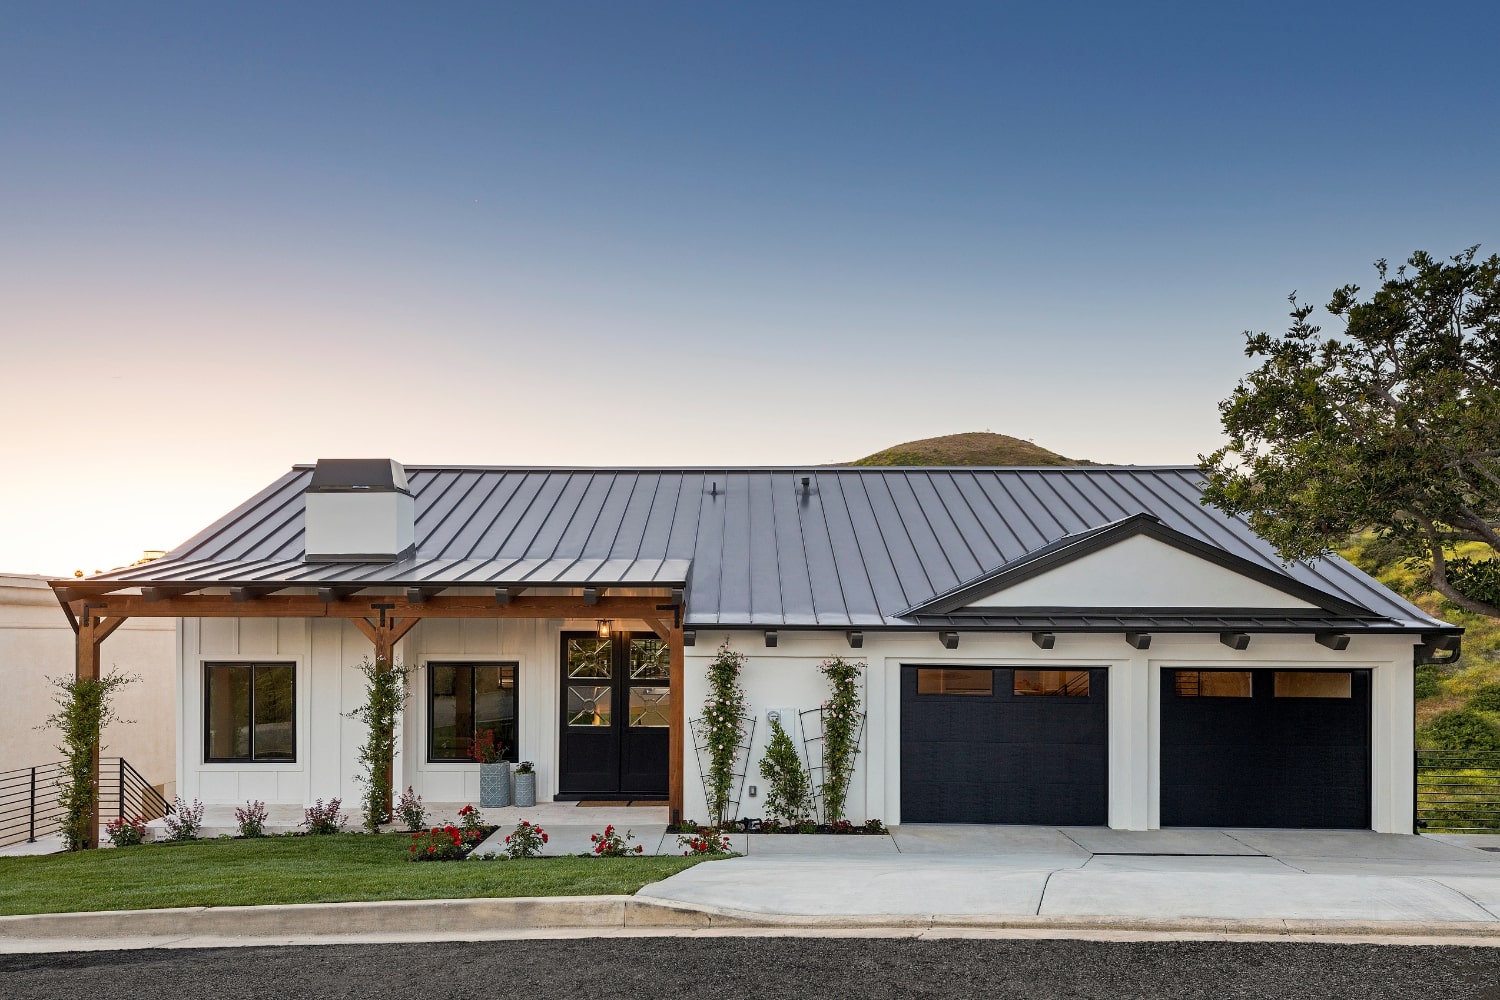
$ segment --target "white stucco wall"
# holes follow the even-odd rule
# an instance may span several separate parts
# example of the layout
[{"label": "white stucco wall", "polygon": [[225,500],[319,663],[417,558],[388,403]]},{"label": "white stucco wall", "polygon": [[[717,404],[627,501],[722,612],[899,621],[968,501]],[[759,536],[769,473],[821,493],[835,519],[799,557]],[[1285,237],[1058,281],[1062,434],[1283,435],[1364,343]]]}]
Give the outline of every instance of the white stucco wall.
[{"label": "white stucco wall", "polygon": [[[4,692],[0,716],[0,771],[45,764],[59,760],[57,732],[38,728],[55,709],[50,678],[74,676],[76,638],[58,602],[42,576],[0,575],[0,692]],[[169,722],[175,701],[174,622],[169,619],[131,619],[114,632],[102,645],[101,668],[141,677],[118,692],[114,704],[123,722],[107,727],[102,738],[105,756],[123,756],[152,784],[171,783],[175,770],[175,729]]]},{"label": "white stucco wall", "polygon": [[[829,693],[816,663],[835,655],[865,662],[866,732],[847,808],[851,819],[879,818],[891,825],[900,823],[900,672],[903,664],[1015,667],[1101,667],[1109,670],[1109,826],[1142,831],[1159,827],[1160,719],[1158,696],[1162,669],[1194,667],[1371,669],[1372,673],[1372,828],[1380,832],[1412,833],[1413,753],[1412,638],[1353,637],[1347,651],[1335,652],[1317,644],[1311,636],[1255,636],[1248,649],[1238,653],[1218,643],[1216,635],[1155,635],[1150,650],[1135,650],[1119,635],[1058,635],[1053,650],[1039,650],[1026,635],[963,635],[959,649],[946,650],[934,634],[879,634],[866,630],[863,649],[849,649],[842,633],[780,633],[778,647],[767,649],[760,632],[701,631],[687,654],[687,716],[698,715],[707,692],[705,668],[721,641],[750,656],[742,678],[756,723],[755,744],[746,784],[761,785],[757,768],[769,730],[766,711],[816,708]],[[685,771],[684,815],[699,819],[707,814],[700,772],[690,749]],[[765,790],[756,798],[741,796],[741,816],[761,816]]]}]

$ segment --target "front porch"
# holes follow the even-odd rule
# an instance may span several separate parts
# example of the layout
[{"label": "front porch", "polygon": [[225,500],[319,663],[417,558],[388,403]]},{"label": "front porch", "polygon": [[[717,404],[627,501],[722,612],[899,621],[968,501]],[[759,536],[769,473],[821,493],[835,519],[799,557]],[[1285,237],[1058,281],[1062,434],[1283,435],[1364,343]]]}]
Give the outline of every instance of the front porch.
[{"label": "front porch", "polygon": [[[365,659],[410,667],[405,710],[398,720],[391,800],[410,785],[439,817],[478,800],[478,765],[467,757],[472,738],[489,725],[510,736],[507,760],[535,762],[539,808],[572,790],[588,800],[651,799],[661,804],[625,813],[627,823],[649,810],[662,825],[682,811],[684,746],[682,589],[669,587],[527,589],[521,587],[349,591],[330,587],[283,594],[211,587],[192,594],[149,589],[100,593],[60,586],[58,596],[77,629],[78,677],[98,677],[106,638],[129,617],[177,618],[179,690],[177,788],[184,801],[204,801],[210,835],[233,830],[233,807],[258,799],[272,811],[272,830],[296,828],[306,803],[338,797],[357,828],[360,796],[357,756],[366,729],[347,714],[362,703],[364,679],[355,668]],[[568,731],[624,733],[631,721],[649,722],[660,741],[660,785],[606,787],[562,778]],[[580,673],[575,665],[570,686],[567,637],[604,634],[636,637],[660,659],[635,677]],[[579,691],[607,691],[616,708],[568,721]],[[484,711],[477,678],[483,676],[508,700],[506,709]],[[633,706],[638,694],[654,698],[647,720]]]}]

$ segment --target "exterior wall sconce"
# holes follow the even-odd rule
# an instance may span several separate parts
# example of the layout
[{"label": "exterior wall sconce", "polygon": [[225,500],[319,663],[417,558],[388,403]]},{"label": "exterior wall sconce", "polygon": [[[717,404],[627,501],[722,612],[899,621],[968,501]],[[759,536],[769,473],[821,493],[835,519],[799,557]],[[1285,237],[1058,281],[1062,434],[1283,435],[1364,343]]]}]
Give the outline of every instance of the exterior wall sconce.
[{"label": "exterior wall sconce", "polygon": [[597,635],[601,638],[608,638],[611,634],[611,620],[601,619],[597,623]]}]

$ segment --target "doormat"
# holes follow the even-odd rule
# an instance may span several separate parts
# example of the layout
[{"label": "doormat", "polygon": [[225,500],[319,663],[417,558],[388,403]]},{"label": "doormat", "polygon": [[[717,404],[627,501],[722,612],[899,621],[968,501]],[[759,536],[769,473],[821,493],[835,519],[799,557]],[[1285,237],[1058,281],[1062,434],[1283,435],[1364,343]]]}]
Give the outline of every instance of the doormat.
[{"label": "doormat", "polygon": [[630,802],[626,800],[584,800],[577,803],[577,807],[626,807],[630,805]]},{"label": "doormat", "polygon": [[667,804],[664,800],[587,800],[577,802],[577,807],[656,807],[665,808]]}]

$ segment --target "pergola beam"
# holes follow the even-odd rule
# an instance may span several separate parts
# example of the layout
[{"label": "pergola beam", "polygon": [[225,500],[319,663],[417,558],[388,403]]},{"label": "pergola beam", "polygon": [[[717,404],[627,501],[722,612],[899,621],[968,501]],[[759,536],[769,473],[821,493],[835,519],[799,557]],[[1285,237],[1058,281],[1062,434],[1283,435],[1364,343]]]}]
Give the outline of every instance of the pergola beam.
[{"label": "pergola beam", "polygon": [[661,617],[675,608],[667,597],[601,597],[591,606],[576,596],[553,596],[513,597],[507,604],[498,604],[492,596],[436,596],[417,603],[404,594],[337,596],[268,594],[252,601],[235,601],[232,595],[186,595],[150,601],[136,594],[103,595],[69,603],[75,614],[83,616],[85,607],[95,617],[138,617],[339,618],[352,619],[378,617],[381,604],[387,618],[608,618],[638,620]]}]

